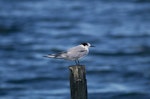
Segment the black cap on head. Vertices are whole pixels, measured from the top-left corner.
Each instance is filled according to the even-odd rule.
[[[84,46],[88,46],[88,43],[80,43]]]

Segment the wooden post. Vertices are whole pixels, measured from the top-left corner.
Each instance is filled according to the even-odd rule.
[[[71,99],[87,99],[88,98],[87,95],[87,86],[86,75],[85,66],[81,65],[78,66],[76,65],[72,66],[69,66],[70,74],[70,87],[71,95]]]

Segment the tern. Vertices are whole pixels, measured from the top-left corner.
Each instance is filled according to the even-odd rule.
[[[65,52],[58,53],[54,54],[49,54],[43,57],[54,58],[59,59],[63,59],[68,60],[75,61],[76,65],[79,65],[80,64],[79,59],[85,56],[89,53],[89,48],[91,47],[95,47],[93,46],[89,43],[81,43],[81,44],[76,46],[69,49]]]

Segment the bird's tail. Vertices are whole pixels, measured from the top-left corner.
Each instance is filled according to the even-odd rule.
[[[54,54],[49,54],[42,57],[52,58],[55,58],[57,56]]]
[[[51,58],[66,58],[66,53],[60,53],[58,54],[49,54],[44,56],[44,57]]]

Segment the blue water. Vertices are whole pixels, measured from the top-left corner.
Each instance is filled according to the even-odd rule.
[[[82,42],[89,42],[97,47],[90,49],[90,54],[82,60],[81,58],[81,63],[86,66],[88,86],[88,95],[89,99],[150,99],[150,0],[0,0],[0,72],[0,99],[70,99],[69,78],[69,73],[68,66],[72,65],[75,63],[70,61],[49,59],[42,57],[44,55],[63,51]]]

